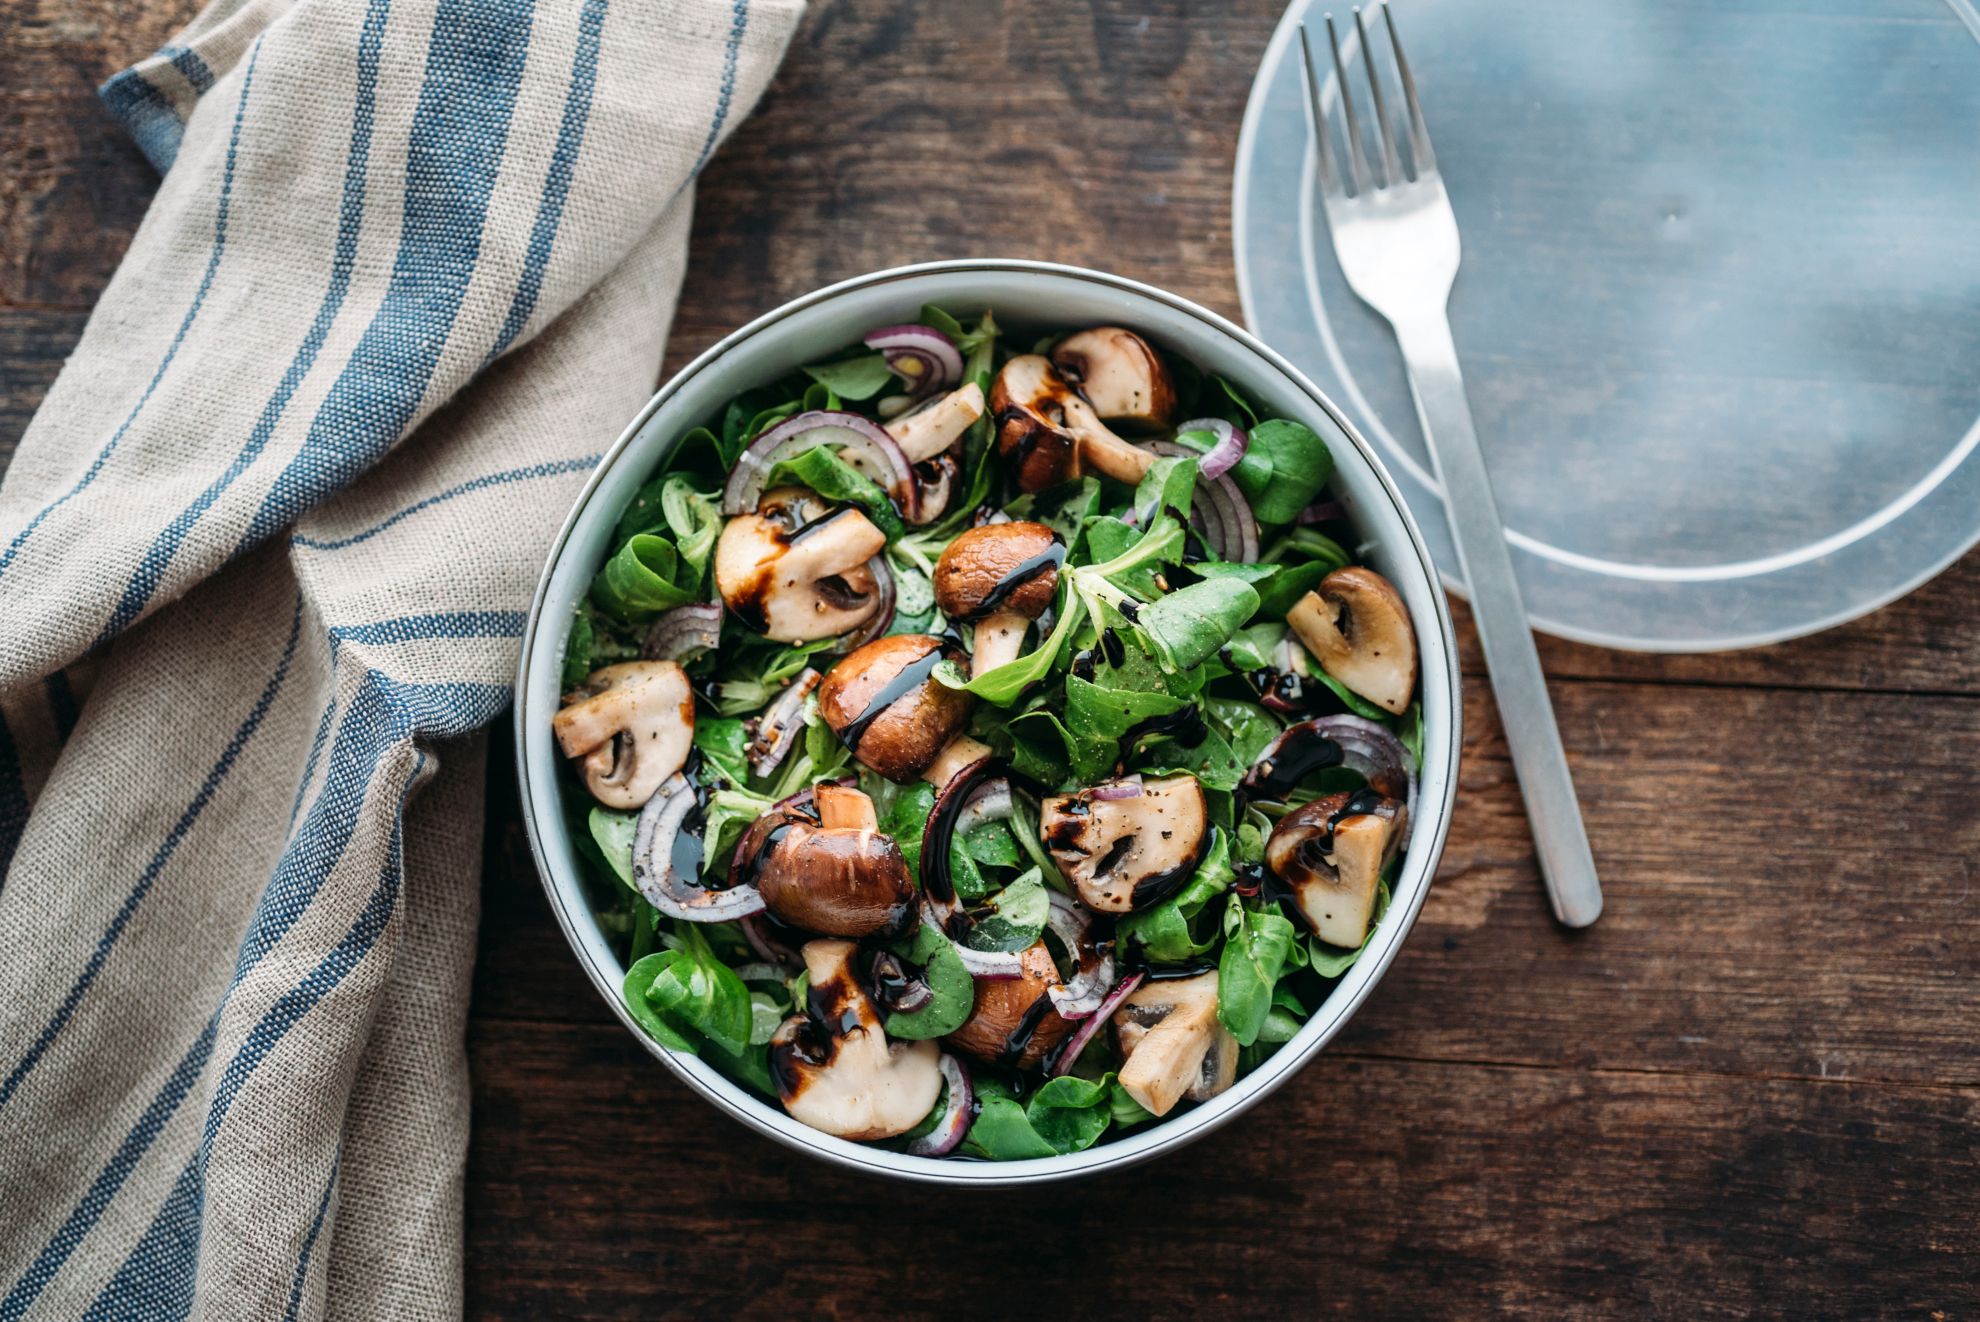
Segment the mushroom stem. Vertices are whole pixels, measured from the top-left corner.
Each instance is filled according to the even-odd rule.
[[[922,774],[922,778],[940,790],[960,771],[978,761],[991,756],[994,752],[990,747],[966,735],[959,735],[941,749],[936,758]]]
[[[1095,421],[1075,428],[1080,460],[1084,466],[1112,479],[1131,485],[1138,484],[1152,466],[1156,457],[1153,453],[1125,441]],[[1068,423],[1073,421],[1073,411],[1068,409]]]
[[[1025,615],[1015,612],[999,611],[985,617],[975,625],[972,677],[977,677],[1017,659],[1021,652],[1030,621]]]
[[[878,820],[872,800],[860,790],[847,786],[827,783],[816,786],[813,794],[822,829],[878,830]]]
[[[889,422],[885,427],[911,463],[920,463],[947,450],[985,411],[985,398],[981,389],[975,382],[969,382],[959,388]]]

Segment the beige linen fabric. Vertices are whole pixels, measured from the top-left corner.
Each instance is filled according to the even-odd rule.
[[[0,1318],[443,1318],[460,1312],[461,1184],[469,1110],[463,1030],[476,928],[484,726],[507,706],[523,618],[549,540],[583,476],[653,387],[683,270],[694,174],[761,94],[801,13],[797,0],[216,0],[174,43],[105,85],[104,96],[165,175],[151,210],[0,489]]]

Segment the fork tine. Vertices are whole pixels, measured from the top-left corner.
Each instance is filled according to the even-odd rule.
[[[1325,16],[1340,102],[1345,113],[1349,163],[1354,195],[1361,196],[1369,189],[1369,167],[1365,156],[1360,126],[1342,63],[1338,40],[1332,15],[1328,12]]]
[[[1364,65],[1371,91],[1382,155],[1382,187],[1388,187],[1402,181],[1402,174],[1394,137],[1386,109],[1385,100],[1360,6],[1355,6],[1353,16]]]
[[[1435,159],[1413,78],[1396,30],[1391,6],[1384,2],[1383,13],[1395,57],[1406,104],[1413,161],[1418,179],[1436,170]]]
[[[1329,128],[1322,104],[1320,79],[1314,67],[1312,54],[1304,22],[1299,24],[1299,38],[1301,47],[1303,80],[1307,96],[1310,121],[1317,146],[1319,175],[1323,192],[1336,192],[1340,187],[1332,156]]]

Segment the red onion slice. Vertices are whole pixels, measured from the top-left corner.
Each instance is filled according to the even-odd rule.
[[[696,837],[691,859],[676,848],[688,818],[697,809],[696,789],[678,772],[668,779],[642,810],[636,824],[633,851],[634,880],[642,894],[662,914],[685,921],[703,923],[734,921],[763,912],[766,906],[756,886],[748,885],[713,891],[701,885],[699,875],[703,843]],[[683,866],[692,875],[682,875]]]
[[[1138,797],[1143,793],[1143,781],[1139,773],[1102,783],[1091,788],[1090,797],[1095,800],[1119,800]]]
[[[1400,798],[1413,811],[1417,787],[1415,764],[1399,737],[1385,725],[1358,716],[1343,714],[1304,721],[1288,727],[1264,749],[1244,785],[1252,785],[1260,769],[1290,758],[1294,767],[1310,760],[1310,749],[1304,757],[1299,746],[1315,739],[1326,739],[1338,746],[1341,755],[1338,763],[1329,762],[1322,765],[1342,765],[1362,776],[1373,789],[1390,798]]]
[[[721,621],[721,607],[711,602],[677,607],[662,614],[649,626],[642,643],[641,654],[644,659],[684,662],[698,654],[713,649],[718,645]]]
[[[911,522],[916,512],[917,496],[911,465],[891,436],[877,423],[853,412],[813,409],[794,416],[763,433],[738,458],[724,489],[722,513],[732,517],[755,511],[770,474],[777,464],[822,444],[840,447],[847,462],[883,487]]]
[[[869,618],[856,629],[844,636],[841,644],[833,650],[842,653],[849,652],[885,634],[894,621],[896,609],[896,585],[884,553],[874,557],[867,562],[866,568],[875,580],[878,603]]]
[[[961,1144],[975,1116],[976,1109],[970,1072],[961,1060],[944,1052],[939,1059],[939,1067],[946,1085],[947,1098],[942,1117],[930,1132],[909,1142],[903,1150],[909,1155],[936,1158],[947,1156]]]
[[[971,949],[966,943],[971,921],[957,898],[950,869],[950,849],[960,823],[966,818],[978,823],[989,820],[1001,795],[1005,815],[1009,812],[1009,784],[999,763],[985,756],[954,774],[938,795],[925,828],[920,862],[923,922],[949,938],[966,968],[974,977],[1008,981],[1022,976],[1021,952],[987,952]]]
[[[816,670],[807,667],[773,700],[758,719],[756,735],[745,751],[752,774],[760,778],[769,776],[786,758],[803,726],[802,713],[805,700],[822,678]]]
[[[769,965],[793,972],[804,967],[799,953],[774,937],[764,915],[754,915],[742,919],[738,924],[751,949]]]
[[[1211,433],[1215,439],[1211,449],[1200,454],[1200,476],[1213,479],[1224,475],[1242,459],[1248,446],[1248,432],[1223,419],[1205,417],[1181,423],[1175,430],[1178,435],[1188,432],[1202,431]]]
[[[1227,476],[1207,477],[1200,471],[1190,521],[1218,556],[1232,563],[1256,563],[1260,551],[1258,524],[1249,505],[1233,480]],[[1154,441],[1146,448],[1166,457],[1203,458],[1198,452],[1172,441]]]
[[[1101,1031],[1121,1004],[1140,986],[1146,976],[1143,972],[1135,972],[1124,979],[1107,995],[1094,1013],[1081,1021],[1075,1031],[1057,1051],[1050,1062],[1048,1072],[1053,1077],[1059,1077],[1069,1072],[1090,1040]]]
[[[918,396],[959,384],[964,370],[964,360],[960,349],[948,335],[931,327],[915,324],[880,327],[868,333],[862,340],[867,347],[881,351],[885,355],[888,367],[907,385],[911,393]]]
[[[1047,993],[1061,1017],[1074,1021],[1091,1016],[1103,1003],[1115,978],[1115,964],[1111,947],[1100,948],[1088,939],[1093,920],[1087,912],[1067,896],[1053,890],[1050,894],[1048,925],[1079,965],[1078,971],[1066,982],[1048,987]]]
[[[1345,507],[1338,501],[1329,499],[1314,502],[1297,516],[1296,522],[1301,525],[1314,525],[1344,518],[1346,513]]]

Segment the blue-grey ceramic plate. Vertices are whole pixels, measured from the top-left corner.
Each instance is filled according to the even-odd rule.
[[[1817,631],[1866,612],[1922,584],[1980,539],[1980,96],[1980,18],[1970,0],[1529,1],[1513,7],[1458,0],[1406,0],[1395,9],[1463,236],[1464,257],[1450,311],[1479,427],[1532,617],[1547,632],[1626,648],[1696,651],[1745,646]],[[1323,7],[1295,2],[1269,45],[1247,110],[1235,181],[1233,234],[1247,322],[1333,397],[1389,464],[1453,589],[1462,587],[1393,338],[1343,284],[1315,198],[1294,25]]]

